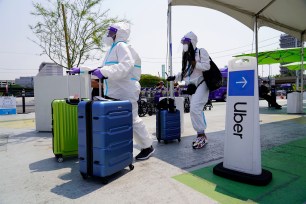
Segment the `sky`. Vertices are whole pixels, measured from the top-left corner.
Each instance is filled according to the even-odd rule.
[[[253,31],[234,19],[220,12],[202,7],[181,6],[177,6],[172,8],[173,18],[172,16],[173,59],[173,72],[176,73],[181,69],[181,61],[182,47],[179,40],[189,31],[193,31],[198,37],[198,48],[205,48],[208,52],[219,68],[226,66],[233,55],[244,53],[254,52],[255,46]],[[0,24],[1,28],[0,37],[0,80],[10,80],[24,76],[35,76],[38,72],[39,65],[43,62],[52,62],[47,56],[40,56],[42,50],[28,38],[36,39],[29,27],[37,21],[30,13],[33,9],[33,5],[31,0],[0,0]],[[131,28],[131,34],[129,42],[140,55],[142,60],[142,74],[152,74],[157,76],[161,71],[162,64],[166,64],[167,46],[167,6],[168,0],[130,0],[126,1],[118,0],[104,0],[100,7],[103,9],[110,9],[109,15],[127,19],[132,23]],[[283,33],[267,27],[263,27],[259,29],[259,51],[273,50],[279,48],[279,36]],[[279,74],[279,65],[270,66],[259,66],[258,75],[263,76],[274,75]],[[103,55],[100,61],[88,61],[83,65],[95,68],[101,65]],[[44,2],[47,0],[32,0],[35,2]]]

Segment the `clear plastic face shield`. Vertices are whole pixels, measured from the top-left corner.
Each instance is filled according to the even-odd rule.
[[[118,30],[115,28],[110,26],[108,29],[108,32],[106,36],[104,36],[103,41],[107,46],[111,46],[114,42],[115,37]]]
[[[107,37],[112,37],[113,38],[116,34],[118,30],[117,29],[113,27],[109,27]]]

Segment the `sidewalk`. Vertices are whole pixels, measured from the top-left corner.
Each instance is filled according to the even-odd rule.
[[[63,163],[57,163],[52,152],[52,135],[48,132],[35,132],[35,113],[20,115],[0,117],[0,182],[0,203],[123,203],[227,203],[228,200],[219,200],[209,194],[190,187],[173,178],[189,172],[199,170],[220,162],[223,157],[223,147],[225,123],[225,103],[213,103],[214,107],[211,111],[205,111],[208,127],[209,144],[202,150],[193,150],[190,145],[194,138],[194,132],[190,121],[189,114],[185,114],[185,129],[181,143],[175,142],[169,144],[157,143],[155,138],[154,145],[156,149],[154,156],[148,160],[134,163],[135,169],[131,172],[127,168],[111,177],[109,184],[104,185],[98,180],[93,179],[83,180],[78,171],[78,158],[66,158]],[[306,138],[306,115],[287,115],[285,107],[281,110],[268,109],[265,101],[260,101],[260,115],[262,151],[268,151],[274,147],[287,144],[292,141]],[[150,133],[155,134],[155,116],[148,116],[143,119]],[[230,193],[229,197],[244,201],[244,197],[236,197]],[[139,152],[139,148],[134,144],[134,156]],[[286,100],[279,100],[280,105],[285,105]],[[225,186],[230,185],[232,181],[225,181]],[[300,151],[306,152],[306,147],[302,146]],[[249,200],[257,201],[253,197],[249,196]],[[279,188],[286,189],[286,183]],[[277,162],[282,163],[283,159],[279,158]],[[300,197],[305,201],[306,197]],[[306,173],[301,172],[303,177]]]

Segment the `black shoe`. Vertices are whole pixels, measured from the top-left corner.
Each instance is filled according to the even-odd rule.
[[[276,107],[275,105],[275,109],[282,109],[282,106],[281,105],[277,105]]]
[[[140,150],[142,151],[134,158],[137,160],[144,160],[148,159],[154,152],[155,150],[151,145],[151,147]]]

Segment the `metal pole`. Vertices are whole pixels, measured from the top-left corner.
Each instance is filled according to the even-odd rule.
[[[303,34],[305,33],[302,33],[301,38],[301,44],[302,42],[301,49],[301,69],[300,73],[301,71],[301,77],[300,75],[301,81],[301,87],[302,101],[303,99],[303,94],[304,82],[303,84],[304,76],[304,39]]]
[[[257,68],[257,74],[258,72],[258,17],[256,14],[255,19],[255,24],[254,28],[255,34],[255,44],[256,54]]]
[[[169,34],[168,32],[169,37],[168,35],[169,41],[169,74],[170,76],[174,75],[172,73],[172,16],[171,1],[168,5],[168,28]],[[171,81],[170,84],[170,97],[173,97],[173,81]]]
[[[271,77],[271,65],[269,63],[269,77]]]
[[[69,70],[72,67],[70,59],[69,51],[68,42],[68,33],[67,28],[66,17],[65,13],[64,6],[65,5],[61,4],[62,8],[63,20],[64,26],[65,42],[66,47],[67,61],[67,66]]]
[[[23,113],[25,113],[25,89],[23,89],[22,92],[22,103]]]
[[[299,84],[299,70],[294,71],[296,72],[296,90],[298,90]],[[298,47],[297,40],[297,38],[295,38],[295,47]]]

